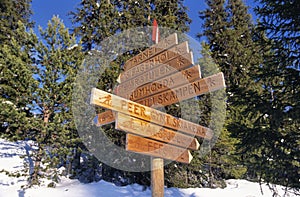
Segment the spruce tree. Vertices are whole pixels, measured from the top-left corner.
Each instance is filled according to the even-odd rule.
[[[272,42],[273,48],[280,49],[277,51],[273,50],[278,57],[282,56],[281,60],[285,65],[289,65],[299,69],[300,65],[299,48],[300,48],[299,39],[299,33],[300,25],[299,18],[300,20],[299,11],[300,7],[299,3],[295,0],[286,1],[282,0],[276,1],[276,2],[264,0],[257,0],[259,5],[255,10],[259,17],[259,22],[258,26],[259,30],[264,31],[271,40]]]
[[[244,163],[248,166],[248,177],[261,181],[293,187],[299,190],[299,182],[295,175],[299,170],[299,155],[297,149],[293,148],[299,146],[299,80],[296,79],[299,77],[299,57],[299,52],[297,52],[297,25],[299,27],[299,23],[295,22],[289,23],[296,20],[297,15],[290,15],[295,11],[293,1],[289,2],[275,3],[267,1],[260,1],[262,4],[258,10],[260,17],[256,34],[253,38],[261,45],[259,51],[262,55],[263,61],[251,74],[252,79],[259,85],[254,88],[247,88],[246,92],[248,105],[244,109],[241,117],[246,118],[244,122],[249,124],[241,124],[236,126],[248,132],[239,132],[241,143],[240,149],[243,154]]]
[[[296,14],[299,9],[299,5],[294,1],[284,1],[274,2],[261,0],[259,6],[256,10],[259,16],[258,30],[260,30],[257,39],[261,43],[262,47],[261,53],[263,54],[264,62],[256,74],[256,78],[263,88],[262,92],[253,94],[251,103],[254,109],[251,116],[255,120],[255,124],[252,130],[256,137],[262,140],[254,142],[251,150],[256,153],[248,160],[253,169],[256,170],[256,175],[261,180],[299,189],[299,181],[297,177],[299,173],[299,153],[298,149],[300,141],[299,140],[299,99],[299,58],[299,15]]]
[[[297,70],[297,49],[295,40],[297,31],[294,27],[297,22],[292,25],[287,22],[287,18],[279,17],[283,15],[288,16],[290,20],[295,20],[294,15],[290,17],[288,13],[292,13],[294,8],[291,5],[291,12],[279,8],[282,6],[286,8],[289,3],[282,3],[277,7],[272,2],[266,1],[260,1],[265,3],[260,10],[263,18],[256,29],[248,25],[245,18],[239,18],[244,15],[238,12],[244,11],[240,1],[228,1],[227,7],[230,11],[228,23],[229,30],[224,34],[224,41],[221,45],[229,47],[219,47],[217,40],[211,40],[212,46],[212,51],[221,48],[223,49],[216,54],[217,61],[221,59],[220,65],[229,66],[223,71],[226,73],[229,67],[231,73],[225,74],[229,83],[228,106],[230,119],[227,129],[239,140],[237,149],[241,156],[241,161],[247,168],[247,177],[257,180],[286,185],[298,188],[299,186],[295,175],[299,170],[297,149],[291,147],[299,147],[299,107],[299,90],[299,84],[296,79],[299,74]],[[242,33],[240,27],[248,27],[250,34],[246,32]],[[230,44],[231,39],[239,42]],[[226,56],[222,58],[222,51],[225,51]],[[232,48],[235,53],[230,55]],[[233,34],[232,38],[227,36]],[[277,23],[273,23],[276,18]],[[247,37],[252,39],[242,39]],[[236,69],[231,67],[236,65]],[[228,45],[222,45],[224,42]],[[279,28],[283,28],[281,32]]]
[[[242,157],[238,154],[240,151],[236,146],[242,138],[242,133],[247,132],[246,128],[252,124],[252,122],[244,118],[242,114],[248,104],[247,98],[251,96],[246,90],[251,88],[260,90],[259,84],[255,84],[251,74],[258,66],[261,59],[258,52],[258,45],[253,41],[254,29],[250,16],[247,12],[247,8],[242,1],[233,1],[217,0],[215,1],[207,1],[209,8],[200,13],[200,17],[205,20],[204,27],[204,32],[198,36],[206,36],[211,50],[213,59],[220,67],[225,76],[227,99],[227,112],[226,127],[220,137],[219,142],[214,148],[212,154],[217,158],[222,158],[226,152],[221,151],[225,149],[231,150],[231,154],[225,159],[214,166],[216,175],[226,178],[236,178],[241,177],[245,169],[241,168],[241,173],[236,172],[229,170],[232,165],[231,169],[236,169],[239,164],[237,159]],[[226,165],[225,169],[218,167]]]

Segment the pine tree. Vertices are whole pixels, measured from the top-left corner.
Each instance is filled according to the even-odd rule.
[[[31,51],[37,39],[32,33],[27,32],[27,30],[32,24],[29,19],[31,12],[29,2],[31,1],[21,0],[17,1],[1,0],[0,11],[1,16],[0,19],[0,43],[1,41],[0,50],[0,92],[1,96],[0,103],[1,108],[0,125],[0,130],[1,134],[11,139],[24,139],[25,135],[29,133],[30,129],[30,118],[32,118],[32,114],[30,112],[30,107],[33,91],[32,85],[35,85],[32,75],[32,70],[31,66],[32,62],[31,55]]]
[[[67,168],[67,164],[73,161],[68,158],[73,158],[73,151],[78,147],[79,141],[71,111],[72,91],[77,72],[83,60],[83,54],[81,51],[81,46],[76,43],[75,36],[71,36],[61,20],[57,17],[53,17],[48,23],[48,27],[44,30],[40,28],[40,32],[42,39],[36,46],[35,51],[35,79],[38,83],[38,87],[34,93],[33,105],[36,116],[33,126],[34,135],[38,148],[33,154],[34,162],[34,170],[30,178],[32,184],[39,184],[39,176],[49,176],[54,181],[58,181],[57,168],[63,166]]]

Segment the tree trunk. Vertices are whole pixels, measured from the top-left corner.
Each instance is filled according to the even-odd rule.
[[[37,154],[35,158],[34,165],[33,174],[32,172],[30,180],[30,185],[35,185],[39,184],[39,175],[40,167],[42,160],[44,152],[44,148],[43,148],[42,144],[45,140],[47,131],[47,127],[49,120],[50,114],[51,114],[48,106],[44,105],[43,116],[43,124],[44,122],[43,128],[41,132],[40,140],[38,143],[38,149]]]
[[[78,145],[77,146],[75,149],[75,152],[73,157],[72,159],[71,168],[71,172],[70,170],[69,174],[72,174],[72,176],[76,176],[76,169],[80,169],[80,162],[81,152]]]
[[[34,185],[38,185],[39,183],[39,175],[40,165],[42,158],[43,154],[43,150],[39,145],[39,148],[37,152],[36,158],[35,159],[33,173],[31,175],[30,182],[30,186]]]

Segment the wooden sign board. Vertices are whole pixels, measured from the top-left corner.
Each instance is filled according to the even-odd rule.
[[[192,156],[189,150],[188,150],[160,142],[148,139],[131,134],[127,134],[126,137],[126,150],[138,153],[166,159],[176,161],[183,163],[190,163],[193,157]]]
[[[116,121],[115,128],[122,131],[128,132],[145,137],[155,140],[163,142],[172,144],[183,148],[187,148],[193,150],[198,150],[200,146],[198,140],[194,138],[183,134],[160,126],[149,122],[120,113],[117,113],[116,117]]]
[[[107,110],[107,111],[97,114],[97,121],[96,125],[99,126],[100,126],[104,125],[109,124],[115,121],[115,116],[111,110]]]
[[[159,65],[156,63],[148,61],[145,62],[134,67],[128,70],[121,73],[120,76],[120,80],[119,78],[120,83],[122,83],[126,81],[134,78],[140,75],[150,71],[156,67],[160,65],[159,63]],[[181,70],[186,68],[192,64],[194,63],[193,57],[193,53],[191,52],[180,55],[169,61],[163,63],[171,66],[176,70]],[[162,72],[161,74],[163,75],[161,77],[165,76],[172,73],[165,73],[165,75],[164,76]]]
[[[191,98],[207,93],[215,91],[222,88],[225,88],[225,83],[223,73],[219,73],[196,81],[195,81],[191,83],[180,86],[148,97],[137,101],[136,102],[146,106],[151,106],[155,107],[157,105],[161,105],[165,106],[169,105]]]
[[[213,135],[211,129],[185,120],[180,118],[175,117],[168,114],[160,111],[137,103],[126,99],[95,88],[93,88],[91,94],[91,98],[90,103],[104,108],[119,112],[157,124],[172,129],[177,130],[190,135],[195,136],[211,139]]]
[[[124,70],[128,70],[133,67],[156,55],[165,50],[166,50],[171,47],[178,44],[178,41],[177,34],[175,33],[165,38],[158,43],[150,47],[139,54],[126,61],[124,65]]]
[[[196,65],[192,67],[168,76],[160,79],[156,81],[151,82],[144,85],[140,86],[135,89],[131,90],[130,86],[125,93],[119,93],[118,91],[118,95],[131,100],[134,101],[140,100],[147,97],[169,89],[177,87],[181,85],[190,83],[201,78],[201,74],[200,67],[199,65]]]

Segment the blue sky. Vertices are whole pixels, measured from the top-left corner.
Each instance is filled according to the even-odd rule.
[[[64,22],[67,27],[71,28],[72,26],[71,22],[67,13],[73,10],[77,7],[81,0],[32,0],[32,7],[34,14],[32,19],[36,22],[36,26],[46,27],[48,22],[52,17],[54,15],[58,15]],[[206,5],[203,0],[185,0],[184,3],[189,9],[189,13],[188,11],[189,16],[193,21],[190,27],[190,32],[187,33],[192,37],[195,37],[196,34],[199,33],[201,25],[201,21],[198,16],[198,12],[201,10],[204,10]],[[253,8],[253,0],[245,0],[246,4],[252,8]]]

